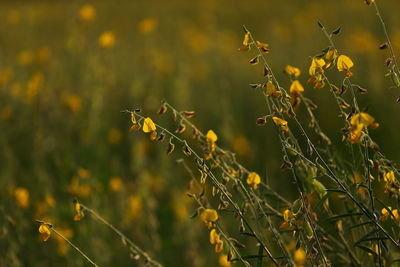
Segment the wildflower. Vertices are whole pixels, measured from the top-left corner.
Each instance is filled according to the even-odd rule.
[[[252,185],[250,186],[254,189],[257,189],[258,185],[261,183],[261,179],[259,175],[255,172],[250,172],[247,177],[247,184]]]
[[[115,128],[111,128],[108,133],[107,139],[110,144],[116,144],[120,143],[122,139],[122,135],[121,131]]]
[[[321,73],[323,73],[323,68],[325,65],[326,64],[324,59],[315,57],[312,60],[311,67],[310,65],[309,71],[309,75],[311,76],[315,76]]]
[[[228,259],[228,255],[226,254],[221,254],[218,260],[219,265],[222,267],[231,267],[231,264],[229,260]]]
[[[280,126],[281,130],[285,132],[289,132],[287,131],[289,130],[287,126],[288,122],[284,120],[277,117],[272,117],[274,123],[278,126]]]
[[[30,201],[29,200],[29,195],[30,197],[29,191],[25,188],[19,187],[15,189],[14,193],[17,203],[18,206],[24,209],[28,208],[29,206]]]
[[[101,34],[99,38],[99,44],[101,47],[108,48],[112,47],[115,43],[115,37],[114,33],[110,31],[106,31]]]
[[[79,177],[85,179],[89,178],[90,176],[91,175],[89,170],[84,168],[79,168],[77,172]]]
[[[41,235],[41,240],[43,241],[47,241],[51,234],[51,229],[50,231],[51,226],[47,224],[43,223],[41,223],[38,230]]]
[[[216,145],[217,144],[215,144],[218,139],[218,137],[213,130],[209,130],[206,135],[206,140],[209,145],[209,146],[212,152],[213,150],[214,152]]]
[[[109,189],[114,192],[118,192],[121,191],[121,190],[123,186],[123,182],[120,177],[112,177],[109,182]]]
[[[19,65],[28,65],[32,63],[34,59],[34,52],[30,50],[24,50],[20,52],[18,56],[18,61]]]
[[[350,133],[349,138],[351,143],[355,143],[359,142],[363,129],[367,127],[375,128],[379,127],[379,123],[375,122],[375,119],[370,115],[366,113],[362,112],[356,114],[351,117],[350,122]]]
[[[350,58],[344,55],[340,55],[337,60],[337,68],[341,73],[341,71],[345,71],[345,75],[346,77],[350,77],[352,76],[352,72],[350,70],[354,65],[354,64]]]
[[[130,195],[128,199],[128,208],[127,219],[130,221],[132,221],[141,216],[143,207],[142,200],[139,196],[134,195]]]
[[[330,68],[333,64],[335,61],[337,57],[337,51],[335,49],[331,49],[325,54],[325,58],[327,62],[326,63],[324,67],[326,69]]]
[[[62,96],[62,99],[65,105],[68,109],[74,113],[77,113],[81,111],[82,107],[82,102],[79,96],[75,94],[67,93]]]
[[[156,19],[152,18],[147,18],[140,21],[138,26],[139,32],[146,34],[151,32],[156,28],[158,23]]]
[[[387,183],[394,183],[396,180],[395,175],[393,171],[388,171],[390,172],[386,172],[384,176],[384,181]]]
[[[207,209],[203,210],[200,216],[200,219],[204,222],[207,227],[211,227],[213,222],[216,222],[219,218],[217,211],[213,209]]]
[[[268,44],[257,41],[256,42],[257,47],[259,47],[263,53],[265,53],[269,52]]]
[[[214,248],[215,253],[220,253],[223,249],[223,242],[222,240],[215,245],[215,250]]]
[[[281,91],[277,89],[275,85],[270,81],[269,81],[263,85],[266,89],[265,88],[265,93],[269,96],[279,97],[282,93]]]
[[[210,244],[214,245],[220,242],[220,240],[221,242],[220,237],[215,228],[213,228],[210,232]]]
[[[76,200],[74,200],[74,209],[76,213],[73,218],[76,222],[77,221],[81,220],[84,216],[83,210],[81,204]]]
[[[377,245],[379,244],[376,244],[371,246],[371,250],[375,252],[376,254],[377,255],[381,253],[383,251],[381,251],[379,246]],[[373,255],[372,253],[368,253],[369,256],[373,256]]]
[[[246,32],[244,36],[244,38],[242,44],[243,46],[239,48],[239,51],[245,51],[249,50],[250,46],[250,33],[248,32]]]
[[[324,67],[326,63],[324,59],[315,57],[312,60],[309,70],[309,75],[311,76],[308,81],[310,83],[314,83],[314,87],[317,88],[322,88],[324,85],[323,79],[323,75],[322,75],[324,72],[323,67]]]
[[[382,214],[379,219],[382,221],[386,221],[390,215],[389,209],[391,211],[392,211],[392,207],[389,206],[387,210],[387,208],[383,208],[381,211],[381,215]]]
[[[86,4],[80,8],[79,13],[81,20],[86,21],[91,21],[95,18],[96,14],[96,12],[95,8],[91,5],[90,4]]]
[[[297,95],[303,92],[304,92],[304,88],[298,80],[294,80],[291,85],[290,88],[290,92],[295,94]]]
[[[284,72],[291,76],[297,77],[296,78],[300,76],[301,72],[299,68],[289,65],[287,65],[284,70]]]
[[[306,252],[301,247],[294,252],[294,254],[293,258],[297,266],[304,266],[304,265],[306,261]]]
[[[143,124],[143,128],[142,129],[144,133],[154,132],[156,129],[156,127],[154,123],[151,118],[147,117],[147,119],[146,117]]]
[[[287,222],[293,217],[293,216],[292,212],[288,209],[286,209],[283,213],[283,217],[286,223]]]

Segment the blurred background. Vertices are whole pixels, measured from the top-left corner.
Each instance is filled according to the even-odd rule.
[[[129,252],[111,231],[90,217],[75,223],[72,201],[75,197],[97,211],[158,260],[168,266],[189,266],[218,266],[218,257],[208,243],[208,231],[200,222],[189,218],[196,206],[186,195],[189,174],[175,161],[183,156],[178,150],[168,157],[165,152],[167,145],[152,142],[142,133],[129,133],[130,118],[120,110],[142,108],[142,114],[171,129],[177,127],[169,119],[155,115],[162,100],[166,100],[180,110],[196,110],[193,121],[202,131],[212,129],[219,135],[218,144],[237,153],[239,160],[250,169],[258,172],[275,189],[290,199],[296,198],[289,174],[282,174],[279,168],[282,158],[273,126],[258,127],[254,121],[267,113],[263,96],[248,85],[262,81],[262,67],[247,64],[256,51],[238,52],[243,36],[242,25],[246,25],[259,40],[270,44],[270,52],[267,57],[282,86],[288,88],[290,81],[282,72],[287,63],[302,69],[300,80],[305,87],[305,94],[319,106],[316,113],[322,127],[342,153],[346,153],[341,138],[342,121],[335,102],[327,88],[315,89],[306,84],[310,59],[329,45],[316,23],[319,19],[330,31],[342,26],[342,33],[335,38],[339,51],[351,57],[355,64],[353,81],[368,90],[368,94],[359,96],[360,103],[382,125],[371,133],[388,158],[400,162],[399,144],[400,105],[395,102],[400,92],[390,88],[391,80],[385,77],[386,69],[384,63],[390,52],[377,49],[385,40],[374,10],[362,1],[336,0],[280,1],[276,0],[238,1],[131,0],[108,1],[103,0],[83,1],[16,1],[0,1],[0,163],[0,266],[85,266],[84,260],[63,241],[53,236],[46,243],[39,240],[35,219],[47,220],[101,266],[142,265],[130,258]],[[396,51],[400,51],[400,21],[396,12],[400,7],[399,0],[378,1]],[[341,86],[342,73],[332,70],[327,74],[335,84]],[[300,108],[299,117],[307,123],[307,113]]]

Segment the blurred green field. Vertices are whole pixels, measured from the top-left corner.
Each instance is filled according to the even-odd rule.
[[[243,36],[242,25],[246,25],[259,39],[271,46],[267,56],[283,86],[288,87],[291,81],[282,72],[287,63],[302,69],[300,80],[306,88],[305,94],[319,106],[316,113],[322,127],[335,144],[342,146],[341,136],[342,120],[337,117],[339,111],[327,88],[315,89],[307,83],[310,58],[329,45],[316,23],[317,19],[332,30],[341,25],[342,33],[336,37],[338,48],[355,61],[353,81],[368,89],[368,94],[359,96],[359,102],[380,122],[380,128],[370,131],[386,156],[396,162],[400,161],[398,130],[400,125],[400,105],[395,102],[400,93],[386,76],[384,63],[389,51],[377,49],[385,40],[373,9],[365,5],[362,0],[256,1],[185,1],[181,0],[115,1],[0,1],[0,162],[0,266],[85,266],[85,261],[63,241],[52,236],[48,242],[40,242],[35,218],[50,221],[101,266],[142,266],[142,262],[133,260],[119,238],[91,217],[75,222],[72,201],[75,197],[97,211],[127,234],[135,242],[166,266],[218,266],[218,257],[208,243],[208,232],[200,222],[189,218],[196,206],[186,195],[189,175],[177,160],[184,157],[181,153],[165,154],[167,145],[151,142],[143,133],[129,133],[130,119],[122,110],[138,108],[164,126],[175,129],[176,125],[169,119],[155,115],[163,98],[180,110],[196,110],[193,122],[204,131],[212,128],[219,136],[219,145],[234,151],[245,166],[266,176],[270,185],[289,199],[296,199],[296,191],[288,175],[281,172],[280,147],[272,126],[258,127],[254,121],[267,112],[262,97],[248,85],[261,81],[262,67],[248,65],[249,55],[238,52]],[[400,1],[386,0],[379,3],[397,54],[400,49]],[[341,83],[341,74],[332,72],[333,83]],[[299,109],[300,120],[308,121],[305,110]],[[346,150],[339,149],[337,153],[346,155]]]

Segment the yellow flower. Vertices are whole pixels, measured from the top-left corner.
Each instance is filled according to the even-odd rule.
[[[265,91],[268,96],[272,96],[271,95],[275,97],[279,97],[282,93],[279,89],[278,91],[276,87],[271,81],[267,81],[269,82],[265,83],[264,87],[266,88]]]
[[[138,196],[134,195],[130,195],[128,199],[128,210],[127,217],[128,221],[132,221],[136,219],[141,216],[143,208],[143,204],[142,199]]]
[[[299,68],[289,65],[287,65],[284,70],[288,75],[296,77],[296,78],[300,76],[301,72]]]
[[[117,144],[121,142],[122,138],[122,134],[120,130],[116,128],[111,128],[108,133],[107,139],[110,144]]]
[[[217,136],[213,130],[209,130],[206,135],[206,140],[209,145],[209,146],[212,152],[214,150],[216,146],[215,143],[218,139],[218,137]]]
[[[352,74],[350,70],[354,65],[354,64],[351,59],[347,56],[344,55],[340,55],[337,60],[337,69],[340,71],[345,71],[345,76],[348,77],[352,76]]]
[[[90,171],[84,168],[79,168],[77,172],[79,177],[85,179],[89,178],[91,174],[90,175]]]
[[[304,265],[306,261],[306,251],[305,253],[304,249],[300,248],[298,249],[294,252],[294,254],[293,258],[297,266],[304,266]]]
[[[362,112],[356,114],[351,117],[350,122],[351,125],[355,125],[362,124],[366,126],[370,126],[373,128],[380,126],[375,123],[375,119],[370,115],[366,113]]]
[[[250,33],[248,32],[246,32],[244,36],[243,43],[242,41],[243,46],[247,46],[249,45],[250,37]]]
[[[220,237],[215,228],[211,230],[210,233],[210,244],[214,245],[220,242],[220,240],[221,242]]]
[[[388,209],[384,208],[381,211],[382,214],[379,219],[382,221],[386,221],[390,215],[389,209],[391,211],[392,211],[392,207],[388,206]]]
[[[398,209],[394,209],[396,210],[392,210],[392,214],[393,214],[397,222],[398,221],[400,220],[400,215]]]
[[[82,6],[79,12],[79,13],[81,20],[86,21],[90,21],[94,19],[96,15],[96,11],[94,7],[92,5],[88,4],[87,4],[83,6]]]
[[[221,240],[217,243],[216,243],[214,251],[216,252],[214,253],[218,253],[222,252],[223,248],[223,241]]]
[[[247,184],[252,185],[250,186],[254,189],[257,189],[258,185],[261,183],[261,179],[259,175],[255,172],[250,172],[247,177],[246,182],[247,180]]]
[[[74,200],[74,209],[76,213],[73,218],[76,222],[77,221],[81,220],[84,216],[84,215],[81,204],[76,200]]]
[[[284,120],[277,117],[274,117],[272,118],[275,124],[279,126],[283,126],[287,125],[288,122]]]
[[[204,222],[207,227],[211,227],[213,222],[216,222],[219,218],[217,211],[213,209],[207,209],[203,210],[200,216],[200,219]]]
[[[291,85],[290,88],[290,92],[293,93],[298,94],[304,92],[304,88],[298,80],[294,80]]]
[[[30,197],[29,191],[25,188],[19,187],[15,189],[14,193],[17,203],[18,206],[24,209],[28,208],[29,206],[30,201],[29,200],[29,195]]]
[[[144,119],[144,121],[142,129],[144,133],[154,132],[156,130],[156,126],[152,120],[152,119],[148,117]]]
[[[351,117],[350,122],[350,133],[349,138],[351,143],[356,143],[360,141],[360,139],[363,129],[366,127],[376,128],[379,127],[379,123],[375,122],[375,119],[370,115],[366,113],[362,112],[356,114]]]
[[[149,33],[153,31],[157,26],[158,23],[156,19],[152,18],[147,18],[140,21],[138,26],[139,32],[144,33]]]
[[[39,232],[41,235],[41,240],[43,241],[47,241],[51,234],[50,226],[47,224],[42,223],[39,227]]]
[[[231,267],[231,263],[228,260],[228,255],[226,254],[221,254],[218,260],[219,265],[222,267]]]
[[[123,186],[123,182],[120,177],[112,177],[109,182],[109,186],[110,190],[114,192],[117,192],[121,191],[121,190]]]
[[[102,47],[107,48],[112,47],[115,43],[115,37],[114,33],[110,31],[106,31],[101,34],[99,38],[99,45]]]
[[[286,222],[287,222],[293,217],[292,212],[288,209],[286,209],[283,213],[283,217]]]
[[[309,75],[312,76],[316,76],[318,74],[323,73],[323,69],[322,69],[325,65],[326,64],[324,59],[315,57],[312,60],[311,67],[310,65],[309,71]]]
[[[384,177],[384,181],[388,183],[394,183],[396,180],[395,175],[393,171],[388,171],[390,172],[385,173]]]

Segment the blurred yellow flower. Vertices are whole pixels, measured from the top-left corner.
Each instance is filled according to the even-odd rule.
[[[156,130],[156,126],[152,120],[152,119],[148,117],[144,119],[143,125],[142,129],[144,133],[154,132]]]
[[[216,144],[215,144],[218,139],[218,137],[213,130],[209,130],[206,135],[206,140],[209,145],[209,146],[211,150],[211,151],[215,150]]]
[[[28,82],[27,84],[26,95],[26,100],[30,103],[37,95],[41,86],[42,86],[44,81],[44,77],[43,73],[39,72],[37,72],[33,74],[31,78]]]
[[[29,50],[24,50],[20,52],[18,56],[18,63],[21,65],[28,65],[32,63],[34,58],[34,54],[33,51]]]
[[[349,139],[351,143],[358,143],[360,140],[361,135],[364,128],[368,127],[375,128],[379,127],[379,123],[375,122],[375,119],[370,115],[366,113],[362,112],[356,114],[351,117],[350,122],[350,132]]]
[[[5,121],[10,119],[13,113],[13,110],[11,106],[10,105],[7,105],[3,106],[0,110],[0,120],[1,120]]]
[[[80,178],[85,179],[89,178],[91,175],[90,171],[88,169],[82,168],[78,168],[77,173]]]
[[[116,39],[114,33],[110,31],[106,31],[101,34],[99,38],[99,44],[101,47],[108,48],[113,47],[116,41]]]
[[[345,75],[346,77],[350,77],[352,76],[352,72],[350,70],[354,65],[353,61],[347,56],[343,55],[340,55],[337,60],[337,69],[340,71],[345,71]]]
[[[294,254],[293,258],[295,262],[297,267],[304,266],[306,262],[306,256],[307,256],[305,251],[301,247],[294,252]]]
[[[135,195],[132,195],[128,197],[128,206],[127,219],[130,221],[132,221],[141,216],[142,212],[142,200],[140,197]]]
[[[81,111],[82,107],[82,102],[79,96],[75,94],[70,93],[66,93],[62,95],[62,100],[66,107],[74,113],[77,113]]]
[[[217,211],[213,209],[204,209],[200,215],[200,219],[204,222],[207,227],[211,227],[213,222],[216,222],[219,218]]]
[[[220,242],[221,241],[220,238],[219,234],[218,234],[216,229],[214,227],[210,232],[210,244],[214,245]]]
[[[70,247],[70,246],[63,238],[58,235],[55,235],[55,239],[57,243],[57,253],[60,255],[64,255],[69,251]],[[72,229],[66,228],[57,228],[57,231],[66,238],[69,239],[73,237],[73,233]]]
[[[139,22],[138,27],[139,32],[144,33],[144,34],[152,32],[157,27],[158,23],[158,22],[156,19],[152,18],[146,18]]]
[[[250,172],[248,175],[246,180],[247,184],[249,184],[253,189],[257,189],[258,185],[261,183],[261,179],[259,175],[255,172]]]
[[[26,188],[20,187],[19,187],[14,190],[14,195],[16,199],[17,205],[22,208],[25,209],[29,207],[30,201],[29,202],[30,196],[29,192]]]
[[[279,126],[283,126],[287,125],[288,122],[284,120],[277,117],[274,117],[272,118],[274,123]]]
[[[395,175],[393,171],[388,171],[390,172],[386,172],[384,176],[384,181],[388,183],[394,183],[396,180]]]
[[[91,21],[95,18],[96,14],[96,10],[95,9],[92,5],[88,4],[87,4],[85,5],[84,5],[80,8],[79,13],[81,20],[86,21]]]
[[[283,217],[286,222],[288,222],[293,216],[292,212],[288,209],[286,209],[283,213]]]
[[[49,47],[45,46],[44,46],[40,48],[37,53],[37,61],[40,63],[46,62],[50,57],[51,55],[51,51]]]
[[[111,178],[108,185],[110,190],[114,192],[118,192],[121,191],[124,185],[122,179],[120,177],[116,176]]]
[[[237,155],[242,156],[252,156],[251,153],[251,145],[249,141],[245,136],[241,135],[240,135],[232,139],[232,146],[233,150]]]
[[[48,224],[42,223],[39,227],[39,229],[38,230],[41,235],[40,236],[42,241],[47,241],[51,234],[51,232],[50,228]]]
[[[13,72],[11,68],[6,68],[1,70],[0,71],[0,86],[4,86],[5,85],[9,82],[13,75]]]
[[[299,68],[289,65],[287,65],[284,70],[288,75],[296,77],[296,78],[300,76],[301,72]]]
[[[116,128],[111,128],[108,133],[107,139],[110,144],[117,144],[121,142],[122,138],[122,134],[120,130]]]
[[[304,92],[304,88],[298,80],[294,80],[291,85],[290,88],[290,92],[293,93],[298,94]]]
[[[228,260],[228,255],[226,254],[221,254],[218,260],[219,265],[222,267],[231,267],[231,263]]]
[[[73,218],[76,222],[77,221],[81,220],[84,216],[84,215],[81,204],[76,200],[74,200],[74,206],[75,214]]]

